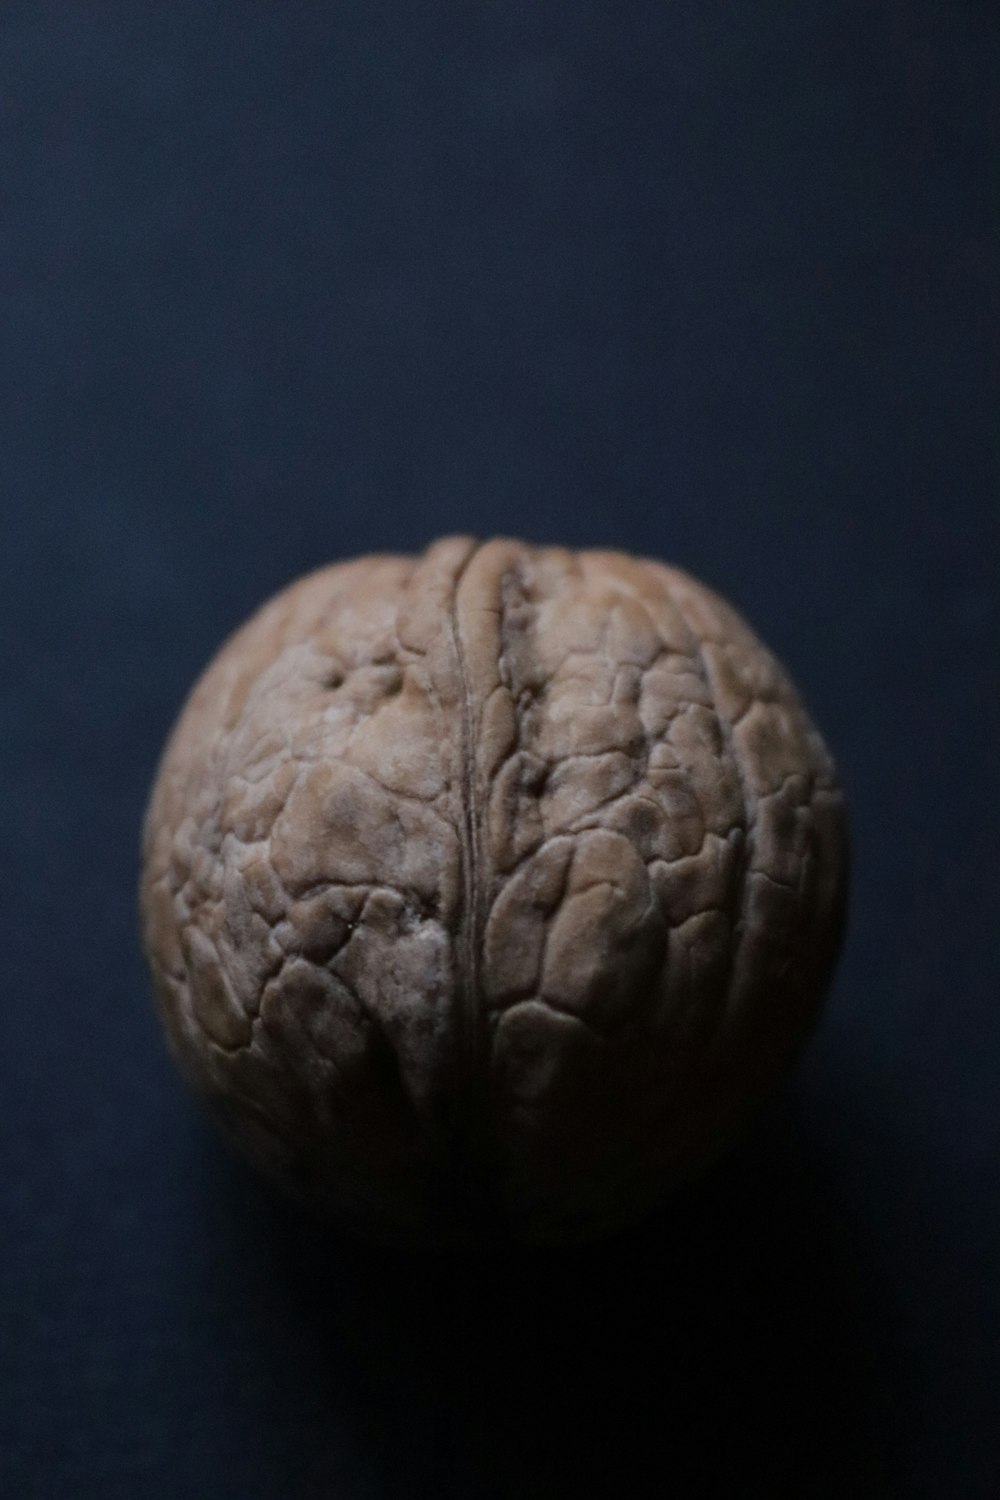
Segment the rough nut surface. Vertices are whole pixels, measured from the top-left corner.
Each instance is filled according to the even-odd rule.
[[[373,556],[308,575],[268,602],[222,649],[194,689],[165,751],[146,817],[141,899],[145,942],[172,1049],[187,1076],[267,1171],[354,1230],[386,1239],[448,1241],[491,1230],[537,1240],[582,1237],[633,1219],[718,1149],[792,1058],[820,1002],[839,940],[847,860],[844,811],[831,760],[780,666],[731,607],[681,571],[625,555],[449,538],[419,557]]]

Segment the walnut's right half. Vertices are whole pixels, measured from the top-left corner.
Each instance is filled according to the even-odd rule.
[[[456,615],[473,725],[476,991],[489,1071],[491,1126],[501,1163],[505,1213],[537,1238],[584,1234],[628,1218],[718,1151],[792,1059],[821,1001],[841,935],[847,864],[845,813],[831,758],[783,670],[735,611],[703,586],[677,570],[616,553],[537,549],[500,541],[474,554],[457,588]]]

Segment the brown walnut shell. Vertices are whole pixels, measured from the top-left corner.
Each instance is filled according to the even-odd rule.
[[[166,747],[146,817],[141,897],[144,938],[172,1050],[186,1075],[258,1163],[297,1194],[358,1233],[403,1242],[449,1242],[493,1232],[536,1241],[582,1238],[633,1220],[716,1153],[787,1067],[816,1013],[839,944],[847,865],[845,812],[831,759],[782,668],[730,606],[682,571],[622,554],[446,538],[419,557],[379,555],[325,568],[285,588],[226,643],[197,684]]]

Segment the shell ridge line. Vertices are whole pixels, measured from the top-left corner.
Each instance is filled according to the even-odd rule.
[[[475,806],[476,729],[473,708],[472,684],[458,616],[458,597],[461,584],[482,543],[475,542],[455,574],[448,623],[456,659],[461,706],[461,770],[460,786],[462,834],[463,902],[459,946],[459,996],[460,1020],[469,1084],[473,1081],[479,1052],[478,1038],[479,950],[480,851],[479,829]]]

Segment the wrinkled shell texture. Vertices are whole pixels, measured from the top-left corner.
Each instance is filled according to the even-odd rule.
[[[842,799],[829,755],[780,666],[731,607],[683,572],[629,555],[448,538],[418,557],[380,555],[329,567],[291,584],[227,642],[195,688],[166,747],[146,818],[141,899],[145,942],[172,1050],[188,1078],[264,1170],[349,1229],[384,1241],[447,1242],[493,1233],[543,1242],[583,1238],[632,1221],[719,1150],[792,1059],[820,1003],[840,936],[847,843]]]

